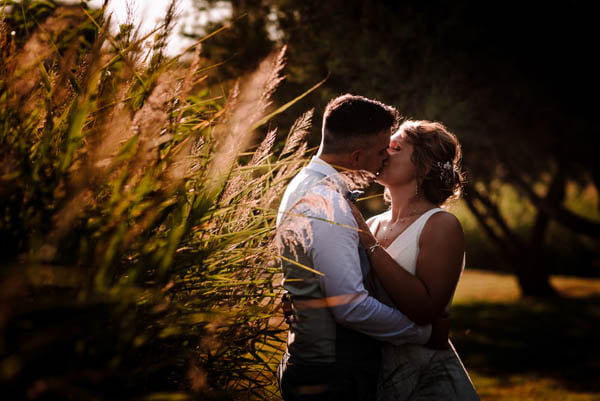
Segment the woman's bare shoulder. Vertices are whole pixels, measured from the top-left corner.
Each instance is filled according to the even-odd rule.
[[[431,215],[423,228],[422,237],[449,235],[455,236],[456,235],[463,235],[462,226],[459,219],[455,215],[450,212],[443,210]]]

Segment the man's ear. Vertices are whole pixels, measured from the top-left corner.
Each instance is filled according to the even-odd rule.
[[[356,169],[360,166],[361,166],[361,162],[363,154],[362,155],[363,150],[359,148],[360,149],[356,149],[349,154],[349,161],[352,167]]]

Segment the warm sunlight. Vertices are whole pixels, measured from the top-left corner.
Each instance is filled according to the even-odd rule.
[[[231,14],[231,4],[221,1],[214,4],[210,10],[198,10],[194,7],[193,0],[177,0],[176,11],[177,20],[174,28],[172,31],[169,42],[167,46],[167,53],[175,56],[194,42],[180,35],[184,31],[191,31],[192,25],[202,25],[209,21],[213,21],[218,20]],[[133,11],[135,20],[139,23],[140,33],[143,35],[149,32],[159,24],[166,13],[167,8],[171,0],[114,0],[109,2],[108,9],[119,24],[126,21],[129,8]],[[101,7],[104,0],[92,0],[87,3],[92,7]],[[71,0],[65,2],[80,3],[76,0]]]
[[[598,337],[600,332],[600,177],[595,146],[598,127],[595,94],[600,91],[600,75],[592,62],[576,62],[596,44],[596,12],[584,2],[565,5],[496,2],[492,14],[483,2],[324,0],[0,0],[0,400],[63,400],[400,401],[423,399],[430,401],[600,401]]]

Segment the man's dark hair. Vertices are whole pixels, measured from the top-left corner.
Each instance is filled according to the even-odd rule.
[[[322,132],[324,153],[334,153],[349,150],[351,146],[357,144],[355,140],[368,141],[368,137],[374,136],[388,129],[392,131],[398,126],[399,114],[395,108],[374,100],[361,96],[345,94],[331,100],[326,106],[323,117],[323,127]]]

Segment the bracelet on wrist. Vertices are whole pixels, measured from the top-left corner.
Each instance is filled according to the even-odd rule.
[[[374,244],[368,248],[368,254],[371,255],[373,254],[376,249],[382,247],[380,243],[377,240]]]

